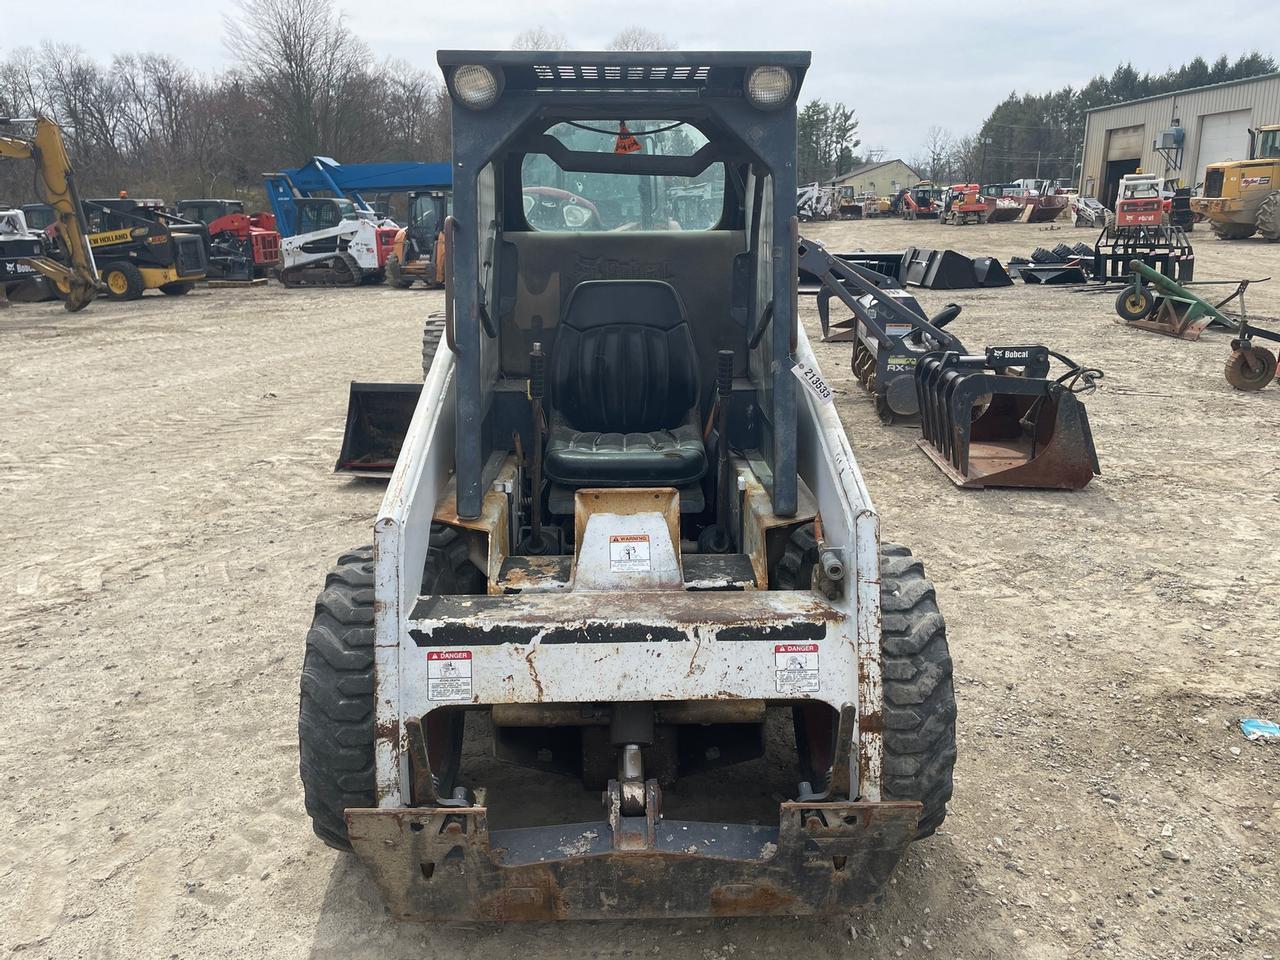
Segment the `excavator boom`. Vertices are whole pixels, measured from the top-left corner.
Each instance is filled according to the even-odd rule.
[[[37,270],[56,286],[67,310],[76,311],[84,308],[96,297],[100,284],[88,237],[88,233],[70,161],[58,125],[46,117],[28,119],[0,118],[0,158],[33,160],[37,167],[37,179],[46,202],[54,209],[56,216],[55,227],[57,236],[66,258],[66,264],[48,257],[25,258],[22,262]],[[31,136],[11,135],[8,131],[19,126],[24,127],[35,126]]]

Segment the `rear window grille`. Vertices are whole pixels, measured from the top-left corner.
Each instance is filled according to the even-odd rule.
[[[549,64],[536,64],[532,69],[539,84],[548,87],[589,85],[603,83],[610,85],[634,85],[638,87],[657,86],[667,87],[676,84],[704,84],[710,73],[710,65],[647,65]]]
[[[1205,182],[1205,196],[1213,198],[1222,196],[1223,176],[1223,171],[1219,170],[1212,170],[1207,172]]]

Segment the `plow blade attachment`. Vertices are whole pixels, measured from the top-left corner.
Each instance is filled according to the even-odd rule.
[[[953,356],[936,354],[921,360],[917,380],[923,437],[917,442],[926,455],[958,486],[968,488],[1001,487],[1078,490],[1086,486],[1100,470],[1085,406],[1071,390],[1051,380],[996,371],[967,369],[949,363]]]
[[[351,382],[343,443],[334,472],[356,476],[389,478],[394,468],[422,389],[420,383],[367,383]]]

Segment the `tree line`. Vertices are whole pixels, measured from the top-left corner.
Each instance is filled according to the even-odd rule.
[[[1076,179],[1087,110],[1190,88],[1247,78],[1277,71],[1277,60],[1255,51],[1232,60],[1223,55],[1211,64],[1201,57],[1159,74],[1140,73],[1129,63],[1118,66],[1110,76],[1098,75],[1079,89],[1069,86],[1047,93],[1012,93],[992,110],[977,132],[958,137],[939,127],[931,127],[921,148],[909,162],[922,176],[935,182],[970,182],[995,183],[1030,177]]]
[[[313,155],[330,155],[346,162],[413,159],[446,160],[450,151],[447,97],[436,74],[396,60],[378,60],[367,45],[353,34],[331,0],[243,0],[226,22],[225,42],[233,64],[226,71],[205,76],[186,67],[178,57],[163,53],[120,54],[101,64],[76,46],[46,41],[36,48],[15,48],[0,64],[0,116],[51,115],[62,126],[83,196],[112,196],[125,189],[135,196],[183,197],[226,196],[260,200],[262,172],[300,164]],[[31,170],[0,163],[0,197],[11,203],[35,200]]]
[[[448,96],[438,72],[394,59],[381,59],[351,29],[332,0],[240,0],[225,22],[224,43],[231,62],[226,70],[202,75],[169,53],[125,53],[100,63],[78,46],[50,41],[10,50],[0,62],[0,117],[51,116],[61,125],[83,197],[108,197],[126,189],[134,197],[184,198],[221,197],[244,199],[256,209],[264,204],[262,173],[300,165],[313,155],[331,156],[345,163],[412,160],[430,162],[450,159],[451,150]],[[0,206],[39,200],[30,165],[0,162]],[[669,49],[674,46],[666,36],[631,26],[614,36],[610,48],[629,50]],[[539,27],[516,35],[514,49],[565,48],[565,37]]]

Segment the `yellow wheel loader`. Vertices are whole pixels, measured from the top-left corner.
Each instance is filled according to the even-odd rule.
[[[1249,160],[1229,161],[1207,165],[1203,196],[1190,199],[1191,209],[1209,221],[1214,232],[1220,239],[1243,239],[1258,234],[1270,242],[1280,241],[1280,124],[1273,124],[1250,130]]]
[[[36,270],[52,284],[68,311],[83,310],[96,296],[100,285],[82,208],[74,180],[72,167],[58,125],[46,117],[22,119],[0,117],[0,159],[33,159],[37,167],[36,181],[48,205],[53,209],[55,234],[61,257],[57,259],[43,254],[22,258],[19,262]]]

